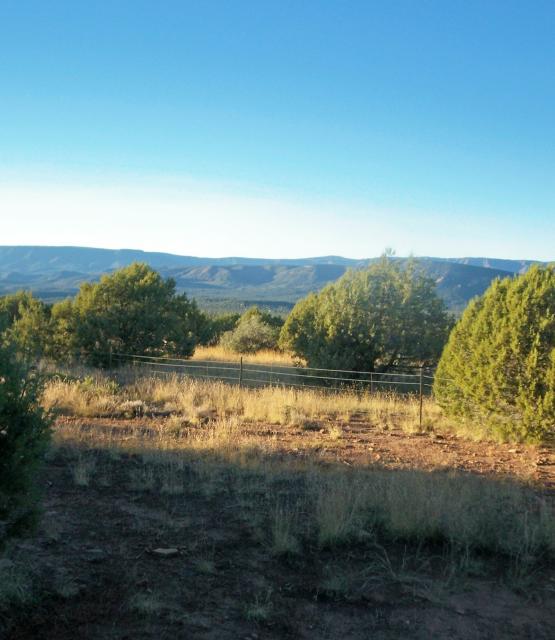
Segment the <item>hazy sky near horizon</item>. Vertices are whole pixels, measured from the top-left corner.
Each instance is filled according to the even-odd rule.
[[[555,3],[551,1],[325,1],[109,1],[81,2],[1,0],[0,13],[0,244],[75,245],[152,250],[206,256],[296,257],[335,254],[358,258],[374,256],[391,246],[399,255],[478,256],[555,260]]]

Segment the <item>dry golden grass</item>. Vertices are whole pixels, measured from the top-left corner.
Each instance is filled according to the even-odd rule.
[[[441,541],[466,559],[470,552],[485,550],[511,557],[519,566],[555,554],[555,522],[552,504],[524,485],[456,473],[430,473],[362,467],[322,466],[310,448],[320,446],[324,437],[329,447],[342,447],[341,422],[363,414],[370,424],[381,429],[402,428],[412,432],[418,423],[418,399],[391,395],[328,394],[312,390],[304,391],[280,388],[242,389],[217,382],[205,382],[172,376],[140,378],[120,388],[101,376],[93,382],[51,380],[44,392],[44,405],[77,416],[103,415],[108,407],[118,415],[122,406],[140,406],[142,411],[162,411],[165,415],[157,421],[127,421],[122,429],[114,422],[111,428],[60,420],[54,433],[55,442],[78,451],[73,473],[77,484],[84,487],[95,480],[87,449],[104,450],[115,456],[124,451],[140,454],[145,466],[129,475],[129,488],[134,491],[158,490],[162,494],[180,496],[194,475],[200,491],[207,497],[235,486],[248,522],[254,511],[263,524],[271,553],[278,555],[297,554],[305,543],[322,548],[383,538],[429,544]],[[280,447],[271,425],[287,426],[301,434],[294,449],[306,452],[302,457],[288,456]],[[441,423],[441,414],[431,399],[424,400],[426,424]],[[328,421],[330,428],[325,435],[310,426],[313,421]]]
[[[184,421],[197,423],[208,419],[234,417],[247,422],[261,422],[267,424],[284,424],[301,427],[320,420],[333,421],[333,437],[339,439],[341,435],[340,423],[361,415],[371,425],[386,429],[396,426],[411,434],[419,430],[419,402],[416,397],[385,393],[365,394],[350,392],[335,393],[317,390],[279,387],[243,388],[217,381],[207,381],[171,375],[161,377],[153,376],[139,377],[119,388],[107,378],[100,376],[86,384],[77,381],[53,380],[46,386],[42,399],[45,407],[66,415],[87,417],[98,416],[129,416],[163,412],[174,415],[167,428],[179,432]],[[423,404],[424,426],[427,431],[432,423],[436,429],[445,427],[446,423],[439,408],[431,398],[425,398]]]
[[[196,360],[207,361],[238,362],[242,356],[245,363],[272,364],[286,366],[293,366],[295,362],[291,354],[275,350],[261,350],[253,354],[246,354],[242,355],[218,345],[213,346],[197,346],[191,359]]]

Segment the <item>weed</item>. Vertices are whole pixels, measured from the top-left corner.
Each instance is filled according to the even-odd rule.
[[[91,454],[80,454],[77,457],[72,469],[72,474],[75,484],[80,487],[88,487],[89,485],[95,470],[97,461]]]
[[[180,461],[171,461],[163,465],[159,470],[161,483],[160,487],[160,491],[165,494],[172,495],[180,495],[184,493],[183,463]]]
[[[316,490],[315,519],[318,544],[322,547],[331,547],[348,541],[360,530],[358,514],[358,510],[360,495],[357,491],[355,485],[345,476],[338,476],[331,479],[323,479],[317,478]]]
[[[158,615],[165,607],[163,603],[157,595],[152,593],[136,593],[129,601],[128,606],[130,610],[140,615],[149,616]]]
[[[273,605],[271,599],[272,593],[272,589],[268,588],[264,594],[259,594],[255,595],[254,600],[245,607],[244,614],[246,619],[258,623],[268,622],[271,616],[273,609]]]
[[[343,434],[343,429],[341,425],[337,423],[334,423],[329,427],[328,432],[330,439],[334,440],[338,440],[342,438]]]
[[[194,566],[196,570],[200,573],[204,575],[215,575],[217,572],[215,563],[212,559],[208,558],[197,558],[194,562]]]
[[[33,582],[29,571],[7,560],[2,560],[0,563],[0,612],[9,608],[23,608],[31,605],[34,601]]]
[[[295,534],[295,527],[297,515],[296,510],[286,505],[277,505],[273,510],[271,514],[271,530],[272,542],[271,549],[273,554],[279,556],[294,555],[300,553],[300,544],[298,539]]]
[[[154,469],[150,466],[145,466],[138,469],[132,469],[129,473],[129,482],[128,486],[131,491],[152,491],[155,485],[155,478]]]

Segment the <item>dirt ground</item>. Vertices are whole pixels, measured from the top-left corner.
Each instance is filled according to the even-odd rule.
[[[330,427],[338,423],[332,420],[316,421],[309,429],[278,424],[263,427],[256,423],[246,426],[245,437],[251,436],[261,442],[270,438],[278,451],[290,457],[309,458],[323,464],[334,462],[350,465],[378,465],[386,469],[410,468],[430,471],[439,469],[468,472],[494,477],[514,478],[535,485],[538,491],[548,494],[555,492],[555,448],[551,446],[541,446],[476,442],[448,433],[423,433],[409,434],[397,428],[387,430],[370,425],[362,415],[352,417],[349,423],[341,423],[341,438],[329,439]],[[118,436],[123,432],[158,429],[164,420],[148,419],[81,418],[64,417],[59,419],[59,424],[66,426],[76,425],[77,427]]]
[[[343,435],[339,443],[332,446],[323,442],[320,446],[316,445],[312,450],[324,459],[337,459],[347,464],[378,464],[386,468],[415,468],[423,470],[446,469],[463,471],[500,477],[516,478],[536,484],[540,490],[548,492],[555,489],[555,453],[552,447],[542,447],[508,444],[473,442],[450,434],[409,434],[397,429],[387,431],[373,428],[361,418],[355,418],[342,428]],[[286,450],[295,452],[295,446],[303,431],[293,431],[288,427],[273,427],[276,431],[278,440]],[[325,433],[327,429],[325,421],[321,426]]]
[[[552,567],[537,566],[529,576],[514,576],[509,568],[485,569],[477,559],[473,569],[458,573],[439,548],[416,549],[401,545],[356,545],[338,550],[310,550],[296,557],[276,557],[269,552],[253,505],[246,505],[224,471],[208,492],[192,479],[179,494],[129,488],[130,473],[143,467],[139,454],[97,452],[93,479],[81,487],[75,480],[76,451],[61,446],[49,459],[42,475],[44,513],[37,536],[16,543],[3,562],[27,569],[37,596],[30,605],[0,615],[0,632],[6,640],[188,638],[207,640],[246,639],[402,639],[552,639],[555,626],[555,574]],[[311,456],[321,465],[378,465],[384,468],[448,469],[515,478],[532,485],[551,500],[555,486],[555,459],[550,448],[474,443],[453,436],[408,435],[398,431],[376,430],[356,418],[343,427],[341,439],[330,440],[326,423],[310,429],[252,426],[253,436],[272,434],[276,455],[296,459]],[[62,424],[101,432],[152,429],[155,420],[61,419]]]

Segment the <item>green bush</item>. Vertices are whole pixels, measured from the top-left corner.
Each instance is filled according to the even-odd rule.
[[[15,344],[20,351],[30,357],[39,357],[47,352],[51,337],[50,307],[33,296],[31,292],[21,291],[0,298],[0,337],[3,342]]]
[[[318,293],[310,295],[296,304],[281,330],[280,347],[307,361],[309,366],[360,371],[386,371],[396,364],[417,365],[437,361],[447,337],[451,322],[443,302],[436,294],[434,281],[424,276],[413,261],[404,267],[385,255],[381,261],[364,270],[347,272],[341,279],[327,286]]]
[[[204,314],[205,321],[202,326],[198,334],[198,344],[205,346],[214,346],[219,342],[223,334],[234,329],[237,325],[241,317],[239,313],[228,312],[228,313],[213,315]]]
[[[14,349],[0,345],[0,547],[7,537],[18,534],[34,523],[37,512],[37,495],[35,481],[36,473],[48,443],[50,421],[38,403],[39,379],[16,357]]]
[[[541,441],[553,435],[555,423],[555,265],[542,268],[535,265],[523,276],[494,281],[482,297],[472,301],[451,333],[438,367],[434,389],[437,400],[448,414],[465,422],[469,428],[486,436],[504,440]]]
[[[282,318],[260,309],[256,306],[252,306],[244,312],[242,316],[235,323],[235,327],[223,333],[220,339],[220,345],[238,353],[254,353],[263,349],[276,349],[278,345],[279,331],[284,322]]]
[[[74,301],[60,303],[52,308],[53,327],[53,342],[60,354],[80,353],[91,365],[108,366],[111,351],[137,355],[171,355],[188,356],[192,355],[198,334],[205,319],[195,303],[185,295],[176,293],[174,280],[164,278],[146,264],[135,263],[103,277],[97,284],[83,283]]]
[[[224,333],[220,341],[220,345],[238,353],[254,353],[263,349],[274,349],[277,347],[278,333],[278,329],[267,324],[259,316],[251,316],[245,319],[242,319],[234,330]]]

